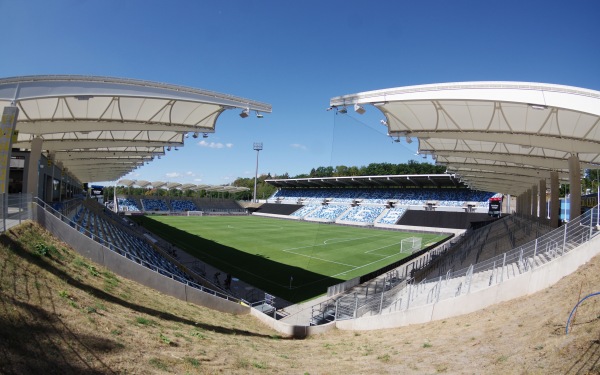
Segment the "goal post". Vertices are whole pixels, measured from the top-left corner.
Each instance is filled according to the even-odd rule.
[[[187,211],[187,216],[203,216],[203,211]]]
[[[422,241],[422,237],[411,237],[403,239],[402,238],[400,245],[400,253],[403,253],[412,254],[420,250],[421,250]]]

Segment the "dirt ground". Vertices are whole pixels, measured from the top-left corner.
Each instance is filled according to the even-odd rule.
[[[283,338],[248,315],[236,316],[221,313],[174,299],[117,276],[81,257],[34,224],[26,222],[0,238],[0,374],[7,374],[219,374],[273,373],[285,374],[600,374],[600,297],[589,298],[578,309],[569,334],[565,334],[565,325],[569,314],[579,299],[600,290],[600,255],[552,287],[533,295],[496,305],[478,312],[442,321],[387,330],[356,332],[337,330],[302,340]]]

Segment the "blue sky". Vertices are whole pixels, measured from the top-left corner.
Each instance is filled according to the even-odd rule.
[[[265,149],[260,152],[259,173],[297,175],[319,166],[353,165],[360,166],[375,162],[403,163],[409,160],[432,161],[415,156],[416,144],[392,143],[380,122],[382,115],[372,106],[365,115],[336,115],[325,110],[332,96],[410,85],[460,81],[500,80],[538,82],[571,85],[600,91],[600,2],[593,0],[571,1],[370,1],[168,1],[0,0],[3,35],[0,73],[3,77],[44,74],[78,74],[133,78],[181,85],[239,96],[272,104],[273,112],[262,119],[238,117],[238,111],[227,111],[217,122],[216,133],[204,140],[188,138],[184,147],[137,170],[126,178],[212,184],[230,183],[237,177],[254,177],[256,157],[252,142],[262,141]]]

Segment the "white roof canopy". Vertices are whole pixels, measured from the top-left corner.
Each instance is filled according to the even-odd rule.
[[[271,105],[233,96],[180,86],[135,80],[104,77],[78,76],[25,76],[0,79],[0,106],[16,105],[20,111],[17,124],[18,138],[13,144],[14,148],[31,149],[31,141],[38,136],[43,139],[42,149],[55,164],[67,169],[80,182],[99,181],[114,181],[154,158],[165,153],[165,146],[183,146],[185,134],[189,132],[200,133],[214,133],[218,117],[228,108],[270,113]]]
[[[391,137],[415,137],[419,139],[419,152],[432,155],[439,163],[447,165],[450,172],[454,171],[473,188],[519,195],[543,178],[549,178],[550,171],[558,171],[560,179],[568,179],[568,158],[572,155],[577,155],[583,168],[600,168],[600,92],[568,86],[520,82],[464,82],[454,83],[413,86],[366,92],[332,98],[329,104],[333,107],[370,104],[381,110],[385,117],[384,123]]]
[[[139,186],[143,188],[152,188],[173,189],[197,191],[202,190],[216,192],[223,192],[235,193],[245,191],[249,191],[250,189],[246,187],[240,187],[228,185],[209,185],[203,184],[197,185],[189,183],[182,184],[175,182],[166,182],[160,181],[150,182],[142,180],[131,180],[126,179],[117,181],[117,185],[130,187],[133,186]]]

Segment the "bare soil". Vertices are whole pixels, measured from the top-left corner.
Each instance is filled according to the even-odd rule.
[[[565,334],[565,325],[570,312],[580,298],[600,290],[600,257],[595,258],[576,272],[544,291],[459,317],[421,325],[367,332],[335,331],[302,340],[284,338],[251,317],[225,314],[180,301],[117,276],[81,257],[33,223],[25,223],[0,237],[0,374],[214,374],[278,373],[286,374],[600,374],[600,297],[589,298],[578,309],[569,334]]]

